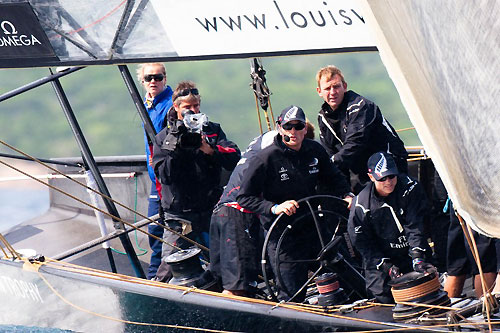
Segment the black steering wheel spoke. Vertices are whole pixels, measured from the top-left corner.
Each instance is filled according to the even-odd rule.
[[[301,207],[296,214],[286,218],[285,214],[280,214],[272,224],[267,233],[262,252],[262,270],[265,283],[270,295],[274,301],[278,301],[276,293],[271,287],[270,279],[266,268],[267,262],[266,257],[273,261],[274,281],[277,282],[282,291],[288,295],[290,302],[301,294],[314,279],[318,275],[328,267],[326,260],[331,252],[336,252],[337,248],[340,243],[341,238],[336,236],[342,223],[346,224],[348,214],[347,203],[341,199],[330,195],[315,195],[297,201]],[[283,278],[282,270],[285,265],[289,267],[293,265],[307,265],[307,269],[314,273],[308,275],[307,281],[297,290],[288,290]],[[293,258],[286,258],[281,254],[294,252]],[[268,253],[274,254],[268,256]]]

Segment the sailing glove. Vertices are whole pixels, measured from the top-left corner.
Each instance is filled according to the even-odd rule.
[[[394,279],[403,275],[400,271],[399,267],[396,266],[391,263],[388,259],[389,258],[383,258],[379,264],[377,265],[377,269],[382,271],[387,274],[388,274],[391,279]]]
[[[422,273],[436,273],[437,271],[437,269],[431,264],[424,261],[420,258],[416,258],[412,260],[413,264],[413,267],[414,271]]]

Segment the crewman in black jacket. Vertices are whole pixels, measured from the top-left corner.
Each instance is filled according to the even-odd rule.
[[[240,157],[240,152],[237,146],[227,139],[219,124],[208,121],[207,116],[199,112],[201,99],[195,84],[187,80],[179,83],[173,94],[173,108],[167,113],[168,125],[157,134],[153,152],[153,166],[155,173],[161,184],[161,205],[164,212],[164,219],[167,226],[180,233],[187,234],[191,238],[201,241],[203,232],[208,237],[211,213],[222,192],[221,179],[222,168],[232,172]],[[189,248],[192,244],[169,231],[165,230],[163,237],[166,242],[181,248]],[[163,260],[156,276],[157,280],[166,281],[171,277],[168,267]],[[178,250],[163,243],[162,258]],[[183,223],[183,220],[191,221],[190,225]]]
[[[401,173],[407,173],[407,153],[403,143],[391,125],[384,117],[376,104],[351,90],[347,90],[347,84],[341,71],[336,67],[331,65],[320,69],[316,76],[318,86],[317,91],[324,101],[318,116],[321,141],[337,167],[351,180],[351,186],[354,192],[358,193],[369,180],[366,175],[366,164],[369,157],[375,152],[384,151],[392,154]]]
[[[309,139],[304,139],[306,133],[304,112],[300,107],[290,106],[282,111],[277,121],[279,134],[275,137],[273,144],[259,152],[250,162],[247,170],[243,178],[237,201],[242,207],[260,215],[262,225],[267,230],[277,215],[284,213],[289,216],[295,214],[299,208],[298,200],[318,193],[316,187],[320,184],[328,188],[328,193],[345,199],[350,203],[352,198],[349,187],[342,173],[331,163],[325,150],[319,143]],[[286,264],[280,267],[287,294],[278,280],[279,298],[283,300],[291,297],[307,279],[307,264]],[[303,258],[314,245],[307,242],[313,230],[292,233],[293,244],[286,244],[281,247],[280,260],[291,260]],[[276,236],[270,239],[268,250],[270,258],[274,258],[279,233],[272,233]],[[271,259],[271,265],[276,274],[275,262]],[[305,292],[295,300],[300,301],[304,296]],[[287,225],[285,218],[281,225]]]
[[[433,266],[426,262],[432,253],[424,235],[424,220],[429,212],[427,200],[420,184],[406,175],[399,174],[397,167],[391,155],[384,152],[379,152],[372,155],[368,161],[368,176],[371,181],[353,200],[348,223],[348,230],[352,243],[362,256],[367,289],[380,303],[394,303],[388,283],[390,280],[413,270],[421,272],[436,270]]]

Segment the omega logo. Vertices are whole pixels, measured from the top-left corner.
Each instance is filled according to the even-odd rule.
[[[34,35],[30,34],[29,35],[23,34],[19,35],[17,30],[13,23],[9,21],[5,20],[0,23],[0,28],[2,29],[4,36],[0,37],[0,47],[4,47],[11,46],[16,47],[29,46],[33,46],[36,44],[43,45]]]
[[[0,27],[3,31],[5,35],[16,34],[18,33],[14,25],[9,21],[2,21],[2,24],[1,22]],[[5,27],[8,26],[10,27],[10,31]]]

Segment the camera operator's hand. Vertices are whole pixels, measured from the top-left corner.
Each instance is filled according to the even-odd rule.
[[[207,143],[205,135],[202,135],[202,141],[201,145],[199,149],[200,150],[204,153],[210,155],[214,154],[214,149]]]

